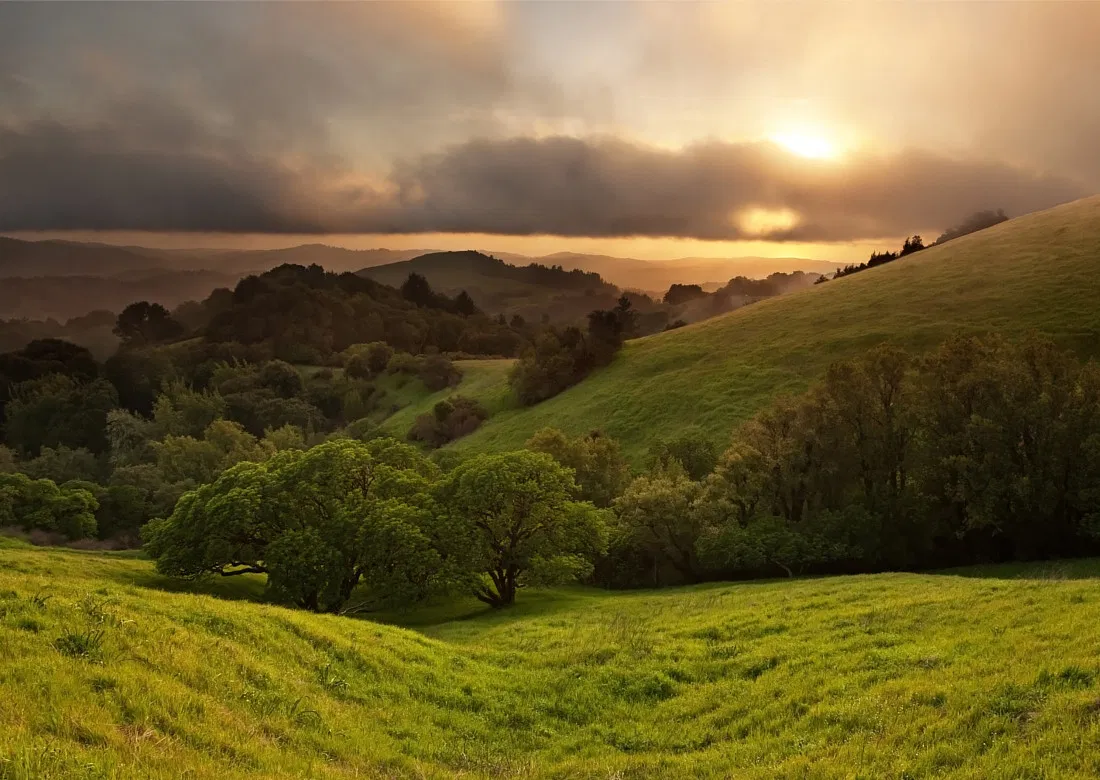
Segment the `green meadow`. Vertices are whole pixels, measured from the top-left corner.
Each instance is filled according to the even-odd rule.
[[[136,555],[33,548],[0,540],[0,773],[3,780],[66,778],[362,778],[449,777],[490,778],[1084,778],[1100,774],[1100,563],[1093,561],[1006,566],[938,573],[815,578],[611,593],[587,589],[525,590],[512,610],[491,613],[471,602],[449,602],[405,614],[349,617],[310,614],[260,603],[258,580],[210,581],[184,591]]]
[[[638,465],[654,439],[672,436],[691,426],[703,426],[724,444],[730,430],[781,394],[801,392],[833,362],[858,355],[873,345],[888,342],[915,349],[930,348],[957,332],[1020,335],[1037,330],[1089,357],[1100,352],[1100,196],[1021,217],[873,269],[774,299],[765,300],[691,326],[628,342],[612,364],[557,396],[530,408],[503,408],[474,433],[453,445],[466,451],[518,449],[539,428],[550,425],[576,436],[598,428],[620,441],[626,454]]]

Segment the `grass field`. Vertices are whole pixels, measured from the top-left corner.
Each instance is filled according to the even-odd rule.
[[[1100,770],[1100,562],[981,569],[935,575],[894,574],[731,584],[617,594],[582,589],[524,592],[513,611],[489,614],[465,602],[395,617],[405,628],[354,618],[318,616],[253,602],[259,582],[236,580],[207,585],[210,596],[173,592],[178,586],[153,574],[150,563],[127,555],[35,549],[0,540],[0,778],[362,778],[366,777],[747,778],[1094,778]]]
[[[1032,330],[1045,332],[1090,356],[1100,352],[1100,196],[1016,219],[883,266],[775,299],[766,300],[696,325],[629,342],[612,365],[558,396],[529,409],[505,410],[455,446],[476,451],[519,448],[535,429],[551,424],[575,435],[599,428],[620,440],[628,456],[638,463],[650,441],[698,424],[724,442],[731,428],[782,393],[802,390],[833,361],[850,356],[886,340],[919,349],[936,345],[956,331],[1019,334]]]
[[[514,361],[509,359],[469,360],[456,361],[455,365],[463,372],[459,386],[432,393],[417,379],[408,380],[403,387],[391,389],[384,383],[394,383],[397,377],[385,375],[377,380],[386,394],[385,401],[400,404],[401,409],[385,418],[381,425],[384,432],[403,440],[418,415],[430,411],[435,404],[453,395],[459,394],[478,400],[491,415],[498,414],[514,405],[514,400],[507,383],[507,375]]]

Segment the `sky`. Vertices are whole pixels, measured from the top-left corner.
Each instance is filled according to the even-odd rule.
[[[27,237],[61,236],[164,246],[279,246],[318,241],[356,247],[478,248],[538,255],[567,250],[644,257],[765,255],[854,260],[916,232],[931,238],[976,210],[1001,208],[1012,216],[1100,192],[1100,45],[1100,3],[1014,2],[739,3],[651,2],[501,2],[466,0],[447,3],[0,3],[0,232]]]

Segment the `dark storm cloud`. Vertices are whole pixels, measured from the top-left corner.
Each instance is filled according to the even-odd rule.
[[[253,155],[246,145],[205,136],[197,126],[158,116],[145,120],[149,126],[171,128],[171,145],[149,145],[133,121],[124,129],[74,129],[43,125],[1,133],[0,181],[18,184],[0,191],[0,230],[73,228],[243,232],[364,233],[465,232],[575,236],[665,236],[710,239],[767,238],[775,240],[826,241],[881,237],[941,228],[972,211],[994,205],[1017,215],[1087,194],[1081,185],[992,162],[962,161],[916,152],[886,157],[860,156],[832,163],[797,159],[770,144],[703,144],[672,152],[609,138],[587,140],[563,137],[471,142],[397,165],[388,181],[373,186],[352,184],[349,172],[335,168],[295,169],[273,157]]]
[[[472,142],[397,168],[392,180],[398,189],[385,219],[370,219],[374,232],[450,231],[513,234],[547,233],[568,236],[669,236],[708,239],[768,238],[779,240],[826,241],[889,236],[951,224],[959,216],[994,203],[1015,215],[1086,195],[1082,186],[1056,177],[1037,175],[995,162],[961,161],[917,151],[887,157],[857,156],[831,163],[797,159],[768,143],[731,144],[708,143],[672,152],[613,139],[586,140],[559,138]],[[768,219],[782,221],[783,211],[795,225],[770,224]]]
[[[129,229],[141,230],[228,231],[316,232],[323,227],[296,211],[299,180],[273,160],[253,157],[246,149],[227,145],[176,143],[170,145],[126,144],[110,126],[77,129],[49,122],[37,122],[20,129],[0,128],[0,230]],[[166,137],[184,141],[185,125],[172,125]]]
[[[832,12],[798,13],[798,58],[778,57],[764,38],[754,47],[727,44],[789,27],[773,24],[771,5],[762,6],[761,18],[708,3],[697,7],[707,17],[677,33],[669,22],[691,18],[678,9],[656,21],[627,16],[652,13],[654,6],[608,6],[607,32],[570,33],[569,23],[549,28],[538,14],[577,14],[567,6],[386,4],[0,3],[0,231],[101,229],[283,233],[395,233],[446,232],[838,241],[943,229],[976,209],[1001,208],[1014,215],[1088,194],[1099,184],[1093,145],[1100,102],[1086,87],[1095,57],[1093,15],[1064,10],[1037,21],[983,9],[959,27],[992,29],[998,40],[1022,40],[1027,31],[1050,28],[1050,42],[1012,52],[1037,67],[1018,66],[1010,79],[970,68],[897,70],[898,59],[880,55],[874,29],[857,28],[862,47],[834,37],[851,19],[827,23]],[[659,147],[624,139],[642,115],[683,120],[687,137],[715,135],[710,125],[687,126],[697,111],[677,110],[676,95],[696,87],[694,107],[715,106],[714,123],[725,123],[723,85],[759,84],[745,94],[771,94],[770,79],[822,96],[835,89],[834,104],[893,116],[928,135],[967,117],[985,148],[933,145],[953,152],[850,153],[836,162],[798,159],[765,142],[716,142]],[[625,124],[598,122],[603,71],[629,79],[630,67],[605,58],[631,46],[614,35],[641,29],[677,44],[635,83],[611,83]],[[871,46],[886,71],[837,56]],[[911,95],[938,95],[943,101],[934,111]],[[732,13],[732,33],[710,15]],[[986,118],[995,117],[998,132],[985,138]],[[923,10],[878,10],[910,18]],[[922,136],[904,136],[907,145],[920,149]],[[885,83],[860,75],[882,72]]]

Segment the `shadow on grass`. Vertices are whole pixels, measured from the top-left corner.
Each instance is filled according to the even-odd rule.
[[[210,575],[195,579],[178,578],[161,575],[151,569],[147,571],[130,571],[118,572],[111,577],[120,583],[162,592],[204,595],[224,600],[271,603],[264,595],[265,583],[263,578],[255,575],[226,578]]]
[[[1029,580],[1067,580],[1100,579],[1100,558],[1084,558],[1025,562],[1018,562],[961,567],[928,572],[929,574],[984,579]]]

